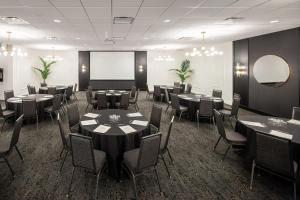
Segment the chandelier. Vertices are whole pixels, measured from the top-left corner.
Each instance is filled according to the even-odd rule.
[[[213,46],[209,48],[204,46],[201,46],[200,49],[194,48],[193,49],[191,52],[187,52],[184,54],[188,57],[189,56],[212,56],[223,55],[223,52],[221,51],[217,51]],[[202,41],[204,44],[205,34],[207,32],[201,32],[202,36]]]
[[[157,56],[155,59],[155,61],[174,61],[174,58],[169,55],[167,56]]]
[[[55,47],[52,47],[52,54],[50,55],[45,56],[44,59],[47,61],[59,61],[63,60],[63,58],[57,55],[55,55]]]
[[[17,48],[15,48],[11,42],[11,34],[12,34],[11,32],[7,32],[8,36],[7,43],[5,44],[1,44],[1,48],[0,55],[3,54],[1,55],[8,56],[21,56],[21,57],[29,55],[26,53],[28,52],[23,52],[21,49]]]

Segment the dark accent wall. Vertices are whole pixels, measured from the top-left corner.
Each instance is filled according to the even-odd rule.
[[[285,117],[291,117],[292,109],[293,106],[299,106],[300,82],[300,78],[299,74],[300,70],[300,29],[298,28],[277,32],[237,41],[235,41],[233,45],[234,49],[234,64],[233,69],[235,73],[236,61],[241,63],[248,60],[248,74],[241,77],[234,76],[234,85],[233,89],[235,93],[240,93],[242,97],[247,99],[243,101],[243,106],[252,110],[276,116]],[[253,68],[256,61],[264,55],[276,55],[282,57],[288,64],[290,68],[290,76],[287,82],[283,85],[279,87],[272,87],[260,84],[256,81],[253,75]]]
[[[144,90],[146,88],[147,78],[147,52],[145,51],[135,51],[135,80],[90,80],[90,51],[79,51],[78,57],[79,61],[78,69],[79,79],[79,90],[82,91],[86,90],[90,84],[95,90],[104,89],[124,89],[128,90],[129,89],[134,85],[135,85],[140,89]],[[86,71],[82,73],[82,67],[83,63],[86,67]],[[139,66],[143,64],[143,72],[139,72]]]

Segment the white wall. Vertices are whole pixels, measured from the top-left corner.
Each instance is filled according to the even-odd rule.
[[[226,104],[232,104],[232,94],[233,90],[232,81],[233,77],[232,72],[233,61],[232,54],[232,42],[222,44],[217,44],[213,45],[218,51],[222,51],[225,53],[221,56],[217,56],[209,57],[204,56],[200,57],[187,57],[191,62],[191,69],[193,69],[193,73],[190,79],[187,80],[187,83],[191,83],[193,86],[192,92],[206,94],[211,95],[213,89],[221,89],[223,92],[223,98]],[[168,69],[173,68],[178,68],[183,60],[185,59],[185,51],[148,51],[147,65],[148,75],[148,84],[151,86],[157,84],[165,84],[172,85],[174,81],[179,81],[179,79],[176,75],[174,71],[168,71]],[[154,58],[160,55],[169,55],[173,57],[174,61],[170,62],[164,61],[155,61]]]
[[[4,99],[4,91],[7,90],[12,90],[13,88],[13,61],[12,57],[8,57],[0,56],[0,68],[3,68],[3,82],[0,82],[0,99]]]

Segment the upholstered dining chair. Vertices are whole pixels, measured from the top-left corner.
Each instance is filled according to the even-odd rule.
[[[165,90],[165,100],[167,104],[167,106],[165,112],[167,112],[167,110],[168,110],[171,105],[172,107],[171,102],[168,90],[166,88]]]
[[[75,83],[72,93],[72,94],[76,100],[78,100],[77,95],[76,97],[77,87],[77,83]]]
[[[60,158],[64,152],[66,152],[61,165],[60,168],[60,170],[61,172],[64,165],[66,158],[70,152],[71,151],[70,142],[70,138],[69,134],[71,133],[67,133],[64,128],[60,117],[60,115],[58,112],[57,116],[57,120],[59,127],[60,131],[60,135],[62,142],[62,146],[63,144],[62,150],[60,154]]]
[[[157,166],[160,149],[161,137],[161,133],[144,136],[141,140],[140,148],[135,149],[127,151],[124,153],[122,166],[128,173],[132,177],[133,181],[134,190],[136,199],[138,199],[137,189],[136,182],[136,177],[143,175],[145,172],[154,171],[156,176],[160,192],[161,192],[161,188],[158,175],[156,166]]]
[[[127,110],[129,106],[129,93],[122,93],[121,95],[120,102],[116,102],[116,104],[115,104],[118,109],[123,109]]]
[[[30,86],[30,94],[36,94],[36,90],[35,86]]]
[[[208,98],[201,98],[199,104],[199,108],[196,112],[197,124],[199,130],[199,122],[200,118],[206,118],[210,120],[213,124],[213,125],[215,124],[213,110],[213,100]]]
[[[139,90],[140,92],[139,88],[135,93],[135,95],[134,99],[129,99],[129,105],[135,106],[134,107],[137,112],[139,109],[138,104]]]
[[[153,97],[154,91],[149,90],[149,86],[150,85],[146,84],[146,89],[147,93],[146,98],[147,99],[152,95]]]
[[[132,86],[131,89],[129,98],[132,99],[134,99],[135,98],[137,89],[136,86]]]
[[[181,118],[183,113],[187,113],[188,111],[188,107],[187,107],[180,105],[179,98],[176,94],[172,94],[171,92],[170,96],[171,94],[171,100],[172,110],[171,115],[176,115],[176,112],[179,112],[180,113],[179,117],[179,121]]]
[[[213,88],[212,97],[222,98],[222,90],[218,90],[214,89]]]
[[[180,82],[174,82],[174,87],[179,87],[180,89]]]
[[[102,174],[105,168],[106,162],[106,154],[105,152],[94,149],[93,144],[92,138],[90,137],[85,136],[76,134],[70,134],[70,142],[72,158],[72,164],[73,166],[71,179],[68,191],[68,196],[72,195],[71,194],[73,178],[74,178],[75,169],[83,169],[87,172],[89,172],[96,176],[97,180],[96,181],[95,195],[95,199],[98,199],[98,184]]]
[[[73,85],[69,85],[67,88],[66,93],[66,99],[69,100],[70,100],[73,93]]]
[[[164,99],[164,95],[165,94],[161,93],[161,89],[159,85],[154,85],[154,86],[153,101],[157,99],[158,97],[162,103],[163,97]]]
[[[5,137],[1,138],[0,145],[0,158],[3,158],[5,162],[9,168],[12,175],[14,178],[14,172],[7,158],[12,152],[12,151],[14,148],[17,152],[22,162],[24,161],[22,156],[17,146],[21,129],[23,122],[23,115],[21,115],[16,121],[13,129],[12,136],[10,137]]]
[[[292,119],[299,120],[300,120],[300,107],[293,107],[292,115]]]
[[[79,133],[81,132],[80,127],[80,116],[78,108],[78,105],[76,103],[72,103],[72,104],[67,105],[67,112],[69,127],[71,133]]]
[[[89,90],[87,91],[86,92],[87,106],[85,110],[85,112],[88,110],[89,106],[92,106],[92,110],[97,104],[97,100],[93,99],[92,98],[91,93]]]
[[[292,145],[291,140],[282,138],[267,134],[256,132],[256,148],[255,158],[253,159],[252,166],[250,185],[250,189],[252,189],[253,182],[255,169],[256,168],[263,170],[292,182],[294,191],[293,192],[294,200],[298,199],[296,195],[297,193],[296,188],[297,179],[297,175],[299,167],[298,163],[295,162],[294,155],[292,149]]]
[[[53,95],[57,94],[56,93],[56,87],[48,87],[48,92],[46,93]]]
[[[99,93],[95,96],[97,96],[97,108],[98,110],[105,109],[109,108],[109,104],[110,105],[108,101],[107,103],[107,98],[105,93]]]
[[[179,87],[174,87],[173,90],[173,94],[177,94],[177,95],[181,93],[181,88]]]
[[[28,95],[29,94],[31,94],[30,85],[29,83],[27,86]]]
[[[232,124],[232,120],[233,120],[237,121],[238,119],[238,114],[240,103],[240,97],[238,96],[234,96],[232,104],[231,109],[225,109],[227,108],[223,109],[219,110],[219,111],[223,116],[224,120],[225,118],[229,119],[230,124],[232,128],[234,128]]]
[[[47,85],[48,84],[44,83],[39,84],[42,86],[40,87],[47,87]]]
[[[7,101],[8,99],[14,97],[14,91],[12,90],[5,90],[4,92],[4,96],[5,104],[6,108],[3,110],[10,109],[12,110],[12,108],[9,108],[9,103]]]
[[[17,115],[15,115],[15,111],[13,110],[8,110],[10,109],[3,110],[1,104],[0,107],[0,118],[2,118],[4,120],[1,128],[1,133],[3,130],[4,126],[7,121],[8,120],[13,118]]]
[[[58,114],[59,110],[60,112],[61,106],[60,108],[61,102],[61,94],[57,94],[56,96],[55,94],[52,100],[52,106],[47,107],[44,109],[45,113],[47,113],[50,117],[53,124],[53,114]]]
[[[228,152],[231,148],[234,145],[241,146],[245,146],[247,141],[246,137],[245,137],[239,133],[232,130],[227,130],[226,132],[224,126],[223,122],[223,118],[221,113],[214,109],[214,114],[216,122],[218,132],[220,136],[219,137],[214,147],[214,151],[215,151],[217,146],[221,139],[222,139],[229,145],[226,150],[222,160],[224,160],[226,157]]]
[[[191,93],[192,87],[193,86],[189,83],[190,84],[187,84],[186,92],[184,93]]]
[[[36,128],[38,131],[39,125],[39,117],[37,109],[36,99],[22,99],[22,111],[24,119],[35,119],[36,121]]]
[[[149,125],[150,123],[150,132],[151,134],[155,134],[155,133],[159,132],[160,128],[161,119],[162,111],[162,107],[161,107],[157,105],[153,104],[151,113],[150,118]]]

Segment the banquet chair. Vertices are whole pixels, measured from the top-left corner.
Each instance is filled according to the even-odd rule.
[[[62,156],[63,152],[67,152],[66,153],[63,159],[62,163],[60,167],[60,170],[61,172],[64,165],[66,158],[71,151],[70,142],[70,136],[68,132],[67,134],[63,126],[62,122],[60,118],[60,114],[58,112],[57,117],[57,121],[59,126],[61,139],[62,141],[62,146],[63,144],[62,150],[60,154],[60,158]]]
[[[78,108],[78,105],[75,103],[71,103],[73,104],[67,105],[67,112],[69,127],[70,132],[73,133],[79,133],[81,132],[80,125],[80,116]]]
[[[120,102],[116,102],[116,104],[115,104],[118,109],[123,109],[127,110],[129,106],[129,93],[122,93],[120,100]]]
[[[24,119],[33,119],[33,117],[36,121],[36,128],[38,131],[39,123],[39,118],[37,108],[36,99],[22,99],[22,112]]]
[[[73,85],[69,85],[66,90],[66,98],[67,100],[71,100],[71,97],[73,93]]]
[[[298,107],[293,107],[292,115],[292,119],[299,120],[300,120],[300,108]]]
[[[23,115],[21,115],[16,121],[13,129],[12,136],[10,137],[5,137],[1,138],[0,149],[0,158],[3,158],[5,162],[9,168],[12,175],[14,178],[14,172],[7,158],[12,152],[12,151],[14,148],[17,152],[22,162],[24,162],[23,158],[17,146],[21,129],[23,122]]]
[[[181,88],[179,87],[174,87],[173,92],[173,94],[180,94],[181,92]]]
[[[87,91],[86,92],[87,106],[85,110],[85,113],[87,111],[89,106],[91,105],[92,106],[92,110],[97,104],[97,100],[93,99],[92,100],[91,92],[89,90]]]
[[[139,110],[138,103],[139,89],[135,92],[135,96],[134,99],[129,99],[129,105],[135,106],[134,107],[137,112]]]
[[[191,93],[192,87],[193,86],[189,83],[188,85],[187,83],[187,88],[185,93]]]
[[[76,95],[77,89],[77,83],[75,83],[72,93],[72,94],[76,100],[78,100]]]
[[[104,171],[106,163],[106,153],[102,151],[94,149],[93,144],[92,138],[90,137],[80,135],[76,134],[70,134],[70,142],[72,158],[72,166],[73,164],[72,174],[67,196],[70,197],[71,193],[73,179],[74,177],[75,169],[83,169],[87,172],[89,172],[96,176],[95,200],[96,199],[98,199],[98,186],[99,180]]]
[[[221,113],[214,109],[214,115],[216,122],[218,132],[220,136],[219,137],[215,145],[213,150],[215,151],[217,146],[221,139],[222,139],[229,145],[226,150],[222,160],[224,161],[228,152],[231,148],[233,146],[245,146],[247,141],[246,137],[245,137],[239,133],[232,130],[227,130],[226,132],[224,126],[223,122],[223,118]]]
[[[30,94],[36,94],[36,90],[35,86],[30,86]]]
[[[134,99],[135,98],[137,89],[136,86],[132,86],[131,89],[129,99]]]
[[[174,82],[174,87],[179,87],[180,89],[180,82]]]
[[[97,96],[97,108],[98,110],[105,109],[109,108],[109,104],[110,105],[108,101],[107,103],[107,98],[105,93],[98,93]]]
[[[213,88],[212,97],[222,98],[222,90],[218,90],[214,89]]]
[[[50,117],[53,124],[53,114],[58,114],[59,110],[61,109],[60,104],[61,106],[61,95],[59,94],[56,95],[55,94],[52,100],[52,106],[47,107],[44,109],[45,113],[47,113]]]
[[[146,84],[146,89],[147,93],[146,98],[147,99],[152,95],[153,97],[154,91],[151,91],[149,90],[149,86],[150,85]]]
[[[140,176],[147,172],[152,171],[156,172],[155,173],[159,188],[159,189],[161,193],[161,188],[157,171],[156,166],[157,166],[160,149],[161,137],[161,133],[157,133],[159,134],[153,134],[148,136],[142,137],[140,145],[140,148],[135,149],[124,152],[122,167],[127,173],[131,175],[133,182],[134,190],[136,199],[138,199],[137,189],[136,182],[136,177]]]
[[[153,104],[151,113],[150,118],[149,124],[150,126],[150,132],[151,134],[155,134],[155,133],[159,132],[160,128],[161,119],[162,111],[162,107]]]
[[[0,107],[0,118],[2,118],[4,120],[1,128],[1,133],[3,130],[4,126],[7,121],[8,120],[14,118],[15,118],[16,114],[17,113],[13,110],[8,110],[10,109],[3,110],[1,104]]]
[[[170,96],[171,94],[171,100],[172,110],[171,115],[176,115],[176,112],[180,112],[179,119],[180,120],[183,113],[187,113],[188,112],[188,108],[184,106],[180,105],[179,98],[176,94],[172,94],[171,92]]]
[[[42,86],[40,87],[47,87],[47,85],[48,84],[44,83],[39,84]]]
[[[56,93],[56,87],[48,87],[48,92],[47,93],[51,95],[55,95]]]
[[[14,109],[13,105],[10,109],[9,104],[7,101],[8,99],[14,97],[14,91],[12,90],[5,90],[4,92],[4,96],[5,104],[6,108],[3,110],[9,109],[13,110]]]
[[[156,85],[154,85],[154,86],[153,101],[157,99],[157,96],[158,98],[159,96],[161,103],[164,97],[164,95],[165,94],[161,93],[161,89],[160,86]]]
[[[298,199],[297,198],[296,193],[297,174],[299,165],[295,162],[294,155],[292,149],[292,145],[291,140],[283,138],[277,137],[272,135],[256,132],[256,151],[255,156],[252,162],[252,166],[250,184],[250,189],[252,189],[254,174],[256,168],[260,169],[285,179],[293,183],[293,192],[294,200]]]
[[[231,127],[234,128],[232,124],[232,120],[233,120],[237,121],[238,119],[238,114],[240,103],[240,98],[238,96],[234,96],[231,109],[225,109],[227,108],[219,110],[220,114],[221,113],[223,117],[223,119],[228,118],[230,123]]]
[[[168,90],[166,88],[165,90],[165,100],[167,104],[167,107],[165,111],[166,113],[167,111],[168,110],[171,105],[172,107],[171,103]]]
[[[31,93],[30,86],[28,83],[27,88],[28,94],[30,94]]]
[[[198,108],[196,112],[197,124],[199,130],[199,122],[200,118],[206,118],[210,120],[213,124],[214,126],[215,124],[213,110],[213,100],[211,99],[205,98],[201,98],[199,104],[199,110]]]
[[[168,145],[170,137],[173,124],[174,120],[174,116],[172,116],[172,118],[169,124],[168,131],[166,137],[162,137],[160,148],[160,152],[159,153],[160,157],[163,161],[164,165],[169,176],[169,178],[170,176],[171,178],[170,173],[164,158],[164,155],[167,153],[172,163],[173,163],[173,159],[168,148]]]

